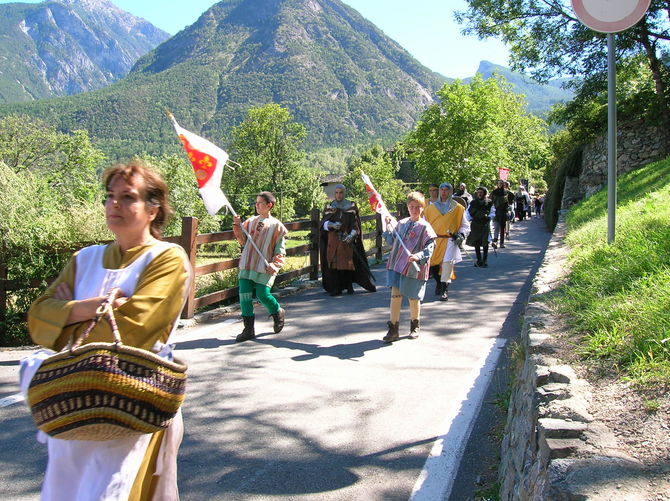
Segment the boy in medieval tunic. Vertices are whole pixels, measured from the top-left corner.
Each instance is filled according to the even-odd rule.
[[[443,301],[448,301],[448,286],[455,277],[453,270],[456,263],[462,261],[460,246],[469,230],[469,224],[464,215],[465,211],[464,207],[455,201],[452,196],[454,187],[449,183],[441,183],[440,188],[440,196],[438,201],[428,206],[425,211],[425,217],[437,234],[436,246],[430,261],[430,274],[436,281],[435,293]]]
[[[357,283],[370,292],[376,291],[361,238],[361,226],[359,212],[356,203],[345,199],[345,187],[339,183],[335,188],[334,200],[326,205],[320,225],[320,253],[322,273],[322,287],[332,296],[336,296],[346,289],[349,295],[354,293],[353,282]]]
[[[285,250],[285,237],[288,231],[279,220],[271,216],[270,212],[276,201],[274,195],[267,190],[257,195],[255,204],[258,215],[246,220],[242,224],[240,216],[233,217],[233,231],[238,241],[243,248],[239,264],[239,292],[241,313],[244,325],[243,331],[236,337],[236,341],[240,342],[255,338],[255,317],[253,309],[253,295],[254,289],[258,299],[273,319],[273,329],[276,334],[284,328],[285,312],[270,291],[278,272],[284,264]],[[245,233],[240,225],[244,226]]]
[[[495,217],[495,209],[492,202],[487,198],[488,190],[481,186],[475,191],[475,197],[469,205],[465,215],[470,222],[470,232],[466,240],[467,245],[475,248],[477,260],[474,267],[488,267],[487,261],[490,232],[490,220]]]
[[[434,242],[436,235],[432,227],[421,217],[426,203],[423,195],[418,192],[412,192],[407,197],[407,206],[410,216],[400,221],[395,226],[391,217],[387,217],[387,230],[383,236],[392,247],[387,264],[387,285],[391,288],[390,319],[388,323],[388,331],[383,341],[387,343],[391,343],[399,339],[399,323],[402,298],[407,297],[409,301],[410,311],[410,330],[408,335],[409,339],[415,339],[419,336],[420,303],[425,294],[425,289],[429,274],[429,267],[428,263],[434,248]]]

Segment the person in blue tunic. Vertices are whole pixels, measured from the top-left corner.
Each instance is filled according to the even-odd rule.
[[[392,218],[387,217],[387,229],[383,235],[386,240],[392,247],[387,264],[387,285],[391,287],[390,318],[388,322],[388,331],[383,341],[387,343],[391,343],[399,339],[399,329],[400,313],[403,297],[408,297],[410,309],[410,329],[408,337],[415,340],[419,335],[420,303],[424,296],[427,281],[429,277],[429,261],[434,248],[434,241],[437,236],[431,225],[421,216],[426,205],[424,196],[418,192],[410,192],[407,197],[407,206],[410,216],[395,223]]]

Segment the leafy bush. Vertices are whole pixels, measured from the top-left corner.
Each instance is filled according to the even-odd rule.
[[[0,199],[0,232],[2,240],[0,248],[0,259],[7,267],[9,280],[16,280],[26,284],[32,279],[42,280],[45,287],[48,280],[58,274],[70,256],[70,252],[77,243],[112,238],[106,227],[100,204],[65,197],[49,184],[47,178],[29,171],[16,174],[5,164],[0,162],[0,191],[3,195]],[[24,344],[28,342],[21,319],[23,314],[40,291],[36,289],[26,289],[9,293],[7,317],[0,336],[0,345]]]

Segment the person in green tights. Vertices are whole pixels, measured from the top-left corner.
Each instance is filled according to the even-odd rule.
[[[245,329],[236,337],[237,343],[255,338],[255,319],[253,307],[253,292],[273,319],[273,331],[278,334],[284,327],[285,312],[270,291],[277,274],[283,265],[285,256],[285,239],[287,230],[282,223],[270,214],[276,200],[270,191],[263,191],[257,195],[255,204],[257,215],[242,222],[239,216],[233,217],[233,231],[242,249],[239,265],[239,292],[241,313]]]

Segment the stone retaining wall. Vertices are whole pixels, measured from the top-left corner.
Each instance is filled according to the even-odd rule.
[[[499,474],[501,500],[506,501],[606,499],[629,499],[626,486],[622,487],[620,479],[628,477],[642,465],[618,451],[615,437],[603,424],[596,422],[588,411],[591,394],[590,385],[577,377],[573,369],[555,357],[557,323],[542,301],[542,297],[558,285],[564,276],[566,251],[563,242],[565,226],[562,215],[547,248],[543,262],[535,278],[525,314],[520,341],[525,349],[525,360],[513,390],[501,452],[501,461]]]
[[[667,155],[668,134],[660,127],[645,124],[640,121],[635,123],[619,124],[617,131],[617,171],[619,175],[662,158]],[[608,160],[607,155],[607,135],[603,135],[585,148],[583,152],[581,172],[578,176],[566,178],[561,206],[562,209],[567,209],[573,204],[592,195],[607,183]]]

